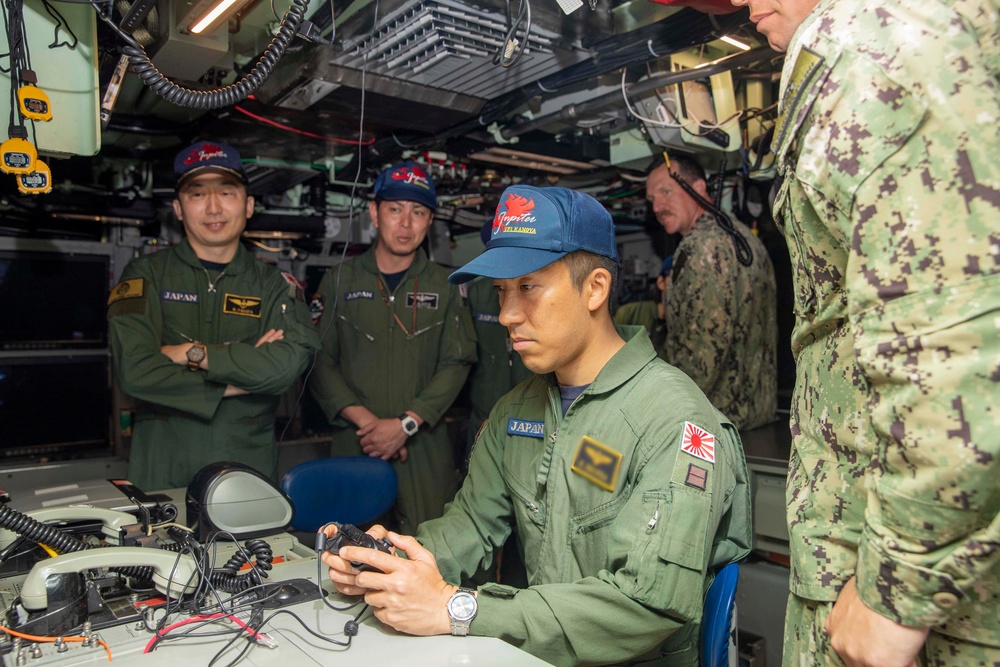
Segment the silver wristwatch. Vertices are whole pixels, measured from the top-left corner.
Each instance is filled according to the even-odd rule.
[[[402,429],[407,436],[413,436],[419,429],[419,424],[413,417],[406,413],[404,413],[399,416],[402,425]]]
[[[478,603],[474,590],[463,588],[459,588],[451,597],[447,605],[447,610],[450,618],[451,634],[455,636],[464,636],[468,635],[470,625],[478,610]]]

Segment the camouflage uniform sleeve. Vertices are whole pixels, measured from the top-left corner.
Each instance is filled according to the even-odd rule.
[[[826,92],[829,107],[826,158],[797,168],[814,173],[811,196],[816,210],[828,212],[849,250],[846,284],[857,366],[863,377],[873,442],[858,444],[873,451],[866,520],[859,546],[856,589],[867,606],[907,626],[963,623],[950,613],[960,599],[995,615],[987,590],[996,586],[996,568],[1000,551],[1000,411],[995,407],[1000,377],[1000,168],[984,146],[1000,146],[997,86],[975,37],[954,20],[945,26],[916,12],[899,21],[898,30],[872,31],[899,44],[881,47],[895,58],[883,60],[842,52]],[[929,41],[923,49],[906,46],[915,34]],[[948,39],[934,39],[948,29]]]
[[[667,293],[665,310],[666,334],[659,356],[688,375],[704,393],[710,396],[724,374],[723,364],[727,351],[734,341],[735,309],[734,295],[729,273],[733,268],[727,260],[724,249],[716,245],[702,243],[700,239],[695,239],[693,244],[675,259],[675,268]]]

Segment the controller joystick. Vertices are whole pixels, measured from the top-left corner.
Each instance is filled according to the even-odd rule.
[[[337,554],[340,548],[346,546],[359,546],[378,550],[388,554],[392,554],[393,546],[388,540],[374,538],[351,524],[341,524],[333,521],[333,525],[337,527],[337,534],[326,539],[325,548],[329,552]],[[361,571],[367,571],[382,572],[376,567],[351,560],[351,565]]]

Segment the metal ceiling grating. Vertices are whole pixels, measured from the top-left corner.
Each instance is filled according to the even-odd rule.
[[[503,43],[507,28],[502,16],[450,0],[426,0],[405,5],[382,20],[375,32],[345,45],[344,53],[335,59],[336,64],[360,69],[366,57],[369,71],[405,81],[488,99],[545,76],[590,55],[588,52],[568,44],[556,33],[534,22],[531,27],[526,49],[516,66],[506,69],[493,64],[493,57]]]

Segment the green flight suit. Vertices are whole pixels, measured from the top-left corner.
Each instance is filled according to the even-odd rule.
[[[453,449],[442,417],[457,396],[476,357],[474,328],[458,288],[447,283],[448,271],[430,261],[419,249],[409,270],[386,304],[379,286],[374,245],[366,253],[326,272],[317,294],[325,308],[320,322],[321,350],[310,383],[311,391],[329,420],[337,427],[331,447],[331,456],[362,455],[356,428],[338,415],[343,408],[362,404],[380,418],[394,418],[410,409],[425,421],[419,432],[407,439],[408,461],[393,460],[399,483],[396,516],[404,533],[412,534],[423,520],[439,517],[458,488]]]
[[[773,144],[782,181],[774,205],[776,219],[783,224],[793,263],[796,324],[791,343],[798,367],[791,414],[792,448],[787,491],[792,577],[785,652],[787,665],[828,664],[836,660],[822,623],[850,576],[864,605],[899,624],[932,628],[917,661],[920,665],[991,665],[1000,663],[1000,240],[1000,87],[1000,4],[995,0],[888,3],[822,0],[790,41],[782,77],[782,91]],[[803,604],[817,613],[800,613]]]
[[[153,490],[186,486],[201,468],[215,461],[228,460],[244,463],[272,477],[276,476],[277,456],[273,421],[280,397],[299,377],[318,347],[318,338],[300,291],[293,280],[240,245],[235,256],[222,273],[205,269],[185,238],[179,245],[130,261],[109,298],[108,317],[115,372],[121,391],[137,399],[128,476],[139,488]],[[208,371],[193,371],[172,362],[160,352],[160,347],[193,341],[207,344]],[[259,338],[271,328],[284,330],[283,340],[254,347]],[[244,396],[222,398],[227,384],[250,391]]]
[[[658,359],[645,331],[637,326],[619,330],[629,340],[562,416],[558,388],[551,374],[524,381],[498,402],[472,453],[468,478],[443,517],[421,526],[416,538],[434,554],[445,581],[457,584],[487,563],[515,526],[522,545],[529,585],[525,590],[492,583],[479,587],[479,612],[471,624],[470,634],[498,637],[556,665],[613,663],[662,656],[664,665],[698,665],[698,627],[712,570],[742,557],[749,552],[751,516],[747,472],[738,433],[686,375]],[[708,455],[709,433],[714,437],[713,455]]]
[[[777,376],[776,353],[777,338],[776,285],[773,266],[763,243],[742,224],[736,222],[734,230],[746,240],[754,260],[749,268],[739,263],[732,238],[719,226],[711,214],[703,213],[675,250],[670,284],[665,297],[666,335],[659,355],[666,361],[688,374],[705,393],[709,400],[741,429],[752,429],[774,420],[777,400]]]
[[[614,316],[615,324],[619,326],[630,326],[637,325],[642,326],[646,329],[648,334],[652,335],[657,326],[658,314],[658,306],[657,301],[643,300],[626,303],[620,306]]]
[[[487,418],[497,400],[520,382],[533,376],[532,372],[525,368],[519,354],[512,350],[508,330],[499,323],[500,304],[491,278],[479,278],[468,285],[467,298],[477,336],[477,362],[473,365],[469,378],[469,390],[471,410],[468,434],[470,447],[479,428]]]

